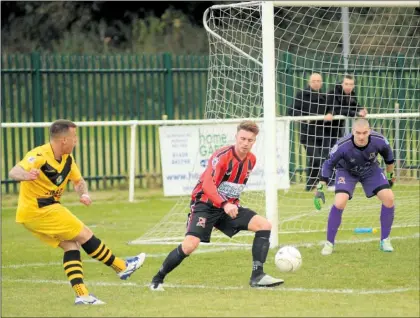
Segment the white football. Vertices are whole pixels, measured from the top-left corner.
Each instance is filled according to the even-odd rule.
[[[280,248],[276,254],[275,257],[275,264],[278,269],[282,272],[294,272],[298,270],[301,266],[302,264],[302,257],[298,249],[292,246],[285,246],[281,248]]]

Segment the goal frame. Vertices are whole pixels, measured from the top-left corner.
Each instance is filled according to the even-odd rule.
[[[262,66],[263,80],[263,107],[264,111],[263,120],[265,135],[265,145],[272,145],[264,147],[265,185],[265,202],[266,216],[272,225],[272,229],[270,239],[270,247],[277,247],[279,244],[278,231],[278,218],[281,211],[278,211],[277,180],[271,176],[276,174],[277,169],[276,154],[270,149],[275,149],[276,141],[276,109],[275,105],[276,97],[275,51],[274,18],[274,7],[340,7],[347,10],[350,7],[416,7],[420,6],[420,1],[384,1],[380,0],[376,1],[299,1],[292,1],[258,1],[244,2],[231,4],[215,5],[207,9],[203,15],[203,24],[207,32],[234,50],[245,56],[258,65]],[[253,6],[261,6],[262,40],[262,63],[241,50],[231,43],[223,38],[212,30],[207,23],[207,17],[210,10],[237,7],[250,7]],[[348,22],[343,17],[343,33],[348,29]],[[344,46],[348,48],[341,53],[346,58],[349,44],[347,40]]]

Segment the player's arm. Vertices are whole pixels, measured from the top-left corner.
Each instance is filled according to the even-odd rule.
[[[88,191],[88,187],[86,181],[82,178],[75,182],[74,185],[76,193],[78,193],[80,197],[84,195],[89,195]]]
[[[39,169],[32,168],[28,171],[27,171],[22,167],[18,164],[17,163],[9,172],[9,178],[10,178],[17,181],[29,181],[36,180],[38,177],[39,173]]]
[[[203,182],[202,187],[204,192],[214,204],[222,206],[228,201],[228,198],[223,195],[219,193],[216,185],[216,181],[220,179],[225,173],[227,168],[226,166],[227,164],[222,156],[221,160],[220,158],[210,158],[208,167],[207,167],[203,178]]]
[[[81,177],[78,181],[74,182],[75,191],[77,192],[80,198],[80,202],[87,206],[91,204],[93,202],[92,201],[88,192],[88,187],[86,181],[82,178]]]
[[[333,173],[333,170],[338,163],[343,157],[343,152],[339,145],[337,144],[332,147],[329,154],[329,158],[323,162],[322,167],[320,180],[320,184],[325,185],[326,185],[328,181],[331,177]]]
[[[38,178],[40,171],[39,169],[45,161],[42,155],[35,153],[37,152],[29,151],[24,158],[9,171],[9,177],[14,180],[19,181],[30,181],[35,180]]]
[[[317,190],[314,197],[314,204],[316,209],[319,210],[321,209],[321,201],[325,204],[325,198],[324,189],[326,186],[328,181],[331,177],[333,173],[334,168],[343,157],[343,153],[337,143],[331,150],[328,159],[323,163],[321,173],[320,181],[317,186]]]
[[[395,182],[394,171],[394,159],[393,152],[390,146],[388,141],[384,138],[384,143],[382,147],[379,152],[383,158],[385,162],[386,166],[386,176],[390,186],[392,187]]]
[[[88,192],[88,187],[86,182],[83,178],[78,167],[74,161],[74,157],[70,173],[69,179],[73,182],[75,188],[76,194],[77,192],[80,198],[80,202],[86,205],[90,205],[92,202]]]

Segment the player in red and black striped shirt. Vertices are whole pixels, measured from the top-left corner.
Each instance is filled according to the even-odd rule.
[[[226,146],[216,151],[210,158],[206,169],[201,176],[192,193],[191,210],[189,214],[186,235],[182,243],[168,255],[157,274],[152,278],[151,290],[163,290],[163,281],[166,275],[174,269],[199,246],[200,242],[210,242],[213,226],[230,237],[242,230],[256,232],[252,247],[253,265],[250,281],[251,287],[272,287],[282,284],[283,280],[274,278],[264,273],[263,268],[269,248],[269,239],[271,231],[271,225],[268,220],[249,209],[240,206],[239,198],[241,193],[244,189],[250,174],[256,163],[256,156],[250,152],[255,142],[259,131],[258,125],[251,121],[243,121],[238,125],[235,145]]]
[[[256,156],[250,152],[246,153],[244,158],[240,158],[235,149],[235,145],[226,146],[216,151],[210,158],[208,166],[200,178],[192,194],[192,205],[201,202],[218,208],[223,207],[227,202],[237,204],[239,201],[239,194],[244,188],[250,173],[254,167],[256,162]]]

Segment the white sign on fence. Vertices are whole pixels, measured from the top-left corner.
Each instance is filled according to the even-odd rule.
[[[224,124],[220,125],[169,126],[160,126],[159,129],[164,196],[190,195],[200,176],[207,165],[207,161],[215,150],[225,145],[234,144],[234,139],[236,132],[237,124]],[[287,122],[277,122],[277,183],[279,189],[286,189],[290,187],[288,171],[289,171],[289,130]],[[251,174],[245,191],[260,190],[264,190],[264,158],[263,156],[264,132],[261,125],[261,129],[256,142],[252,150],[257,158],[257,162]]]

